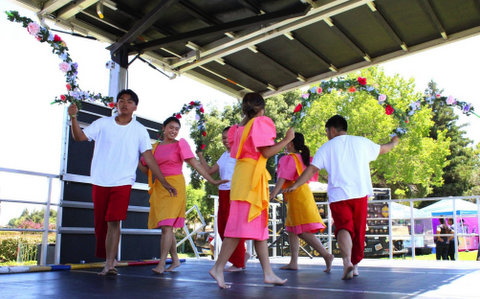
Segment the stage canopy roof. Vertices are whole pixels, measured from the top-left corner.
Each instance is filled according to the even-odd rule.
[[[236,1],[220,0],[17,0],[37,13],[40,18],[53,20],[66,29],[110,43],[109,49],[114,60],[126,67],[137,55],[163,70],[172,77],[176,75],[186,75],[240,99],[245,92],[253,91],[260,92],[266,97],[376,64],[387,60],[474,35],[480,33],[480,0],[378,0],[374,1],[358,0],[240,0]]]

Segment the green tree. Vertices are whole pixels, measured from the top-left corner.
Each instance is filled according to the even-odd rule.
[[[10,219],[8,223],[8,227],[15,228],[28,228],[39,229],[43,228],[44,214],[44,209],[38,210],[33,210],[31,213],[28,209],[24,209],[19,217]],[[50,210],[49,227],[51,229],[56,227],[56,223],[57,211],[55,210]]]
[[[442,101],[435,101],[432,105],[432,119],[434,123],[428,135],[434,139],[438,139],[438,131],[445,131],[445,136],[451,140],[449,148],[450,153],[447,157],[449,163],[444,167],[444,173],[442,177],[444,182],[443,185],[434,187],[431,196],[437,197],[448,196],[458,196],[466,194],[473,186],[472,177],[475,169],[478,164],[478,156],[473,148],[469,146],[473,141],[465,137],[466,132],[462,129],[466,125],[458,125],[457,122],[459,118],[455,113],[453,108]],[[432,98],[443,92],[434,81],[430,81],[424,93]]]
[[[371,163],[372,181],[375,187],[390,187],[395,197],[422,197],[431,193],[434,186],[441,186],[443,169],[447,165],[446,157],[449,153],[448,147],[450,143],[446,135],[446,130],[437,130],[437,140],[428,136],[433,125],[431,109],[423,108],[411,117],[409,123],[409,132],[401,138],[400,145],[393,151],[386,155],[379,156],[377,160]],[[325,95],[317,98],[301,125],[300,129],[305,135],[309,147],[313,150],[318,149],[327,139],[324,128],[326,120],[336,114],[343,115],[347,120],[349,125],[348,134],[366,137],[379,144],[389,142],[390,134],[398,125],[398,121],[392,117],[385,114],[382,106],[377,104],[377,100],[368,94],[359,92],[351,93],[332,89],[331,93],[327,90]],[[411,102],[422,96],[414,91],[414,80],[407,81],[398,76],[390,77],[386,76],[382,70],[374,67],[362,71],[360,75],[367,78],[368,84],[374,84],[379,91],[390,99],[397,109],[406,109]],[[321,178],[326,181],[326,175],[323,171]],[[352,74],[348,76],[355,77],[359,74]]]

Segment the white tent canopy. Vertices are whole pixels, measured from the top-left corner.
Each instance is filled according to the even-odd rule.
[[[392,219],[410,219],[411,215],[411,210],[410,206],[408,206],[394,202],[392,202],[391,205],[391,215]],[[414,218],[428,218],[432,215],[429,213],[427,213],[416,208],[413,208],[413,214]]]
[[[453,214],[454,206],[454,200],[442,200],[421,209],[420,210],[427,213],[432,214]],[[474,214],[479,211],[477,205],[471,202],[465,200],[459,199],[455,199],[455,210],[458,211],[457,214],[463,214],[467,213],[470,214]]]

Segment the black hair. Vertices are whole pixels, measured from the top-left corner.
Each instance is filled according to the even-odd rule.
[[[181,124],[179,120],[180,119],[175,118],[177,117],[172,116],[170,117],[168,117],[163,123],[163,128],[165,128],[171,121],[172,123],[172,121],[177,123],[181,128]]]
[[[227,126],[229,127],[225,127],[222,132],[222,134],[228,131],[231,127],[232,126]]]
[[[442,224],[446,223],[445,222],[444,218],[439,218],[439,222]]]
[[[122,95],[126,94],[130,95],[131,98],[135,103],[137,106],[139,101],[137,94],[133,91],[129,89],[124,89],[120,91],[117,96],[117,102]]]
[[[296,132],[295,131],[295,136],[292,142],[293,142],[294,147],[300,154],[302,158],[303,163],[307,166],[311,165],[310,164],[310,152],[309,148],[305,145],[304,136],[303,134]]]
[[[329,119],[328,120],[325,125],[326,128],[330,128],[332,127],[336,129],[338,131],[344,131],[346,132],[348,127],[347,122],[345,118],[339,115],[334,115],[336,116],[333,116]]]
[[[265,108],[265,102],[263,98],[260,94],[251,92],[253,93],[248,93],[243,97],[242,104],[242,111],[246,117],[250,120],[251,119],[261,110]]]

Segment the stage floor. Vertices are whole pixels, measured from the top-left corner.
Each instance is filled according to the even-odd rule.
[[[300,258],[300,267],[298,271],[287,271],[278,269],[289,260],[285,258],[271,258],[272,266],[277,275],[288,280],[284,286],[264,285],[260,264],[255,260],[249,261],[246,271],[235,273],[225,273],[225,280],[233,285],[230,289],[221,290],[207,272],[214,262],[206,259],[188,259],[174,272],[155,276],[151,271],[152,265],[119,267],[119,276],[101,277],[96,274],[100,269],[95,269],[7,274],[0,275],[0,298],[230,298],[400,298],[480,298],[480,262],[447,261],[365,260],[360,263],[360,275],[349,281],[341,281],[342,269],[340,259],[335,259],[331,274],[324,273],[323,259]]]

